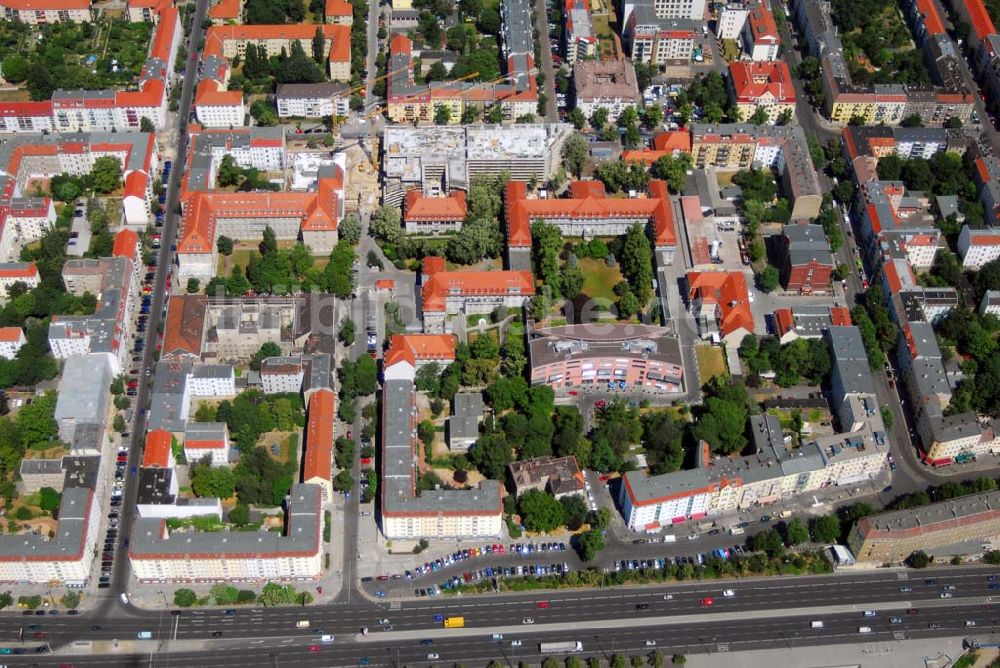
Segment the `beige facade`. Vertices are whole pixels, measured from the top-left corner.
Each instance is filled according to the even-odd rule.
[[[436,513],[423,515],[387,516],[383,513],[383,534],[398,539],[436,538],[441,539],[456,537],[479,538],[493,538],[502,535],[502,516],[498,512],[487,515],[476,515],[470,514],[452,515],[443,510]]]

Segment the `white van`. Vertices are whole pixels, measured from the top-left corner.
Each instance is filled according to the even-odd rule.
[[[810,625],[812,629],[819,629],[824,628],[824,622],[822,621],[812,621]]]
[[[862,626],[858,628],[858,633],[863,634],[867,634],[872,632],[872,631],[871,627],[866,626]]]
[[[667,534],[663,536],[663,542],[666,543],[673,543],[677,541],[676,535],[672,534]]]
[[[296,622],[296,628],[306,628],[310,626],[310,622],[307,620],[301,620]]]
[[[140,639],[151,639],[152,637],[152,632],[150,631],[141,631],[137,633],[137,638]]]
[[[123,605],[128,605],[129,601],[128,597],[127,597],[126,593],[122,593],[121,595],[120,593],[120,599]]]
[[[734,526],[735,527],[730,528],[729,533],[733,536],[742,535],[744,534],[744,530],[742,528]]]
[[[334,642],[335,638],[335,636],[330,634],[323,634],[325,635],[321,635],[320,641],[324,643],[330,643]]]

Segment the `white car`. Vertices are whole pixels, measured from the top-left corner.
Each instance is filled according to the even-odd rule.
[[[528,625],[533,624],[534,624],[534,619],[532,618],[527,617],[522,619],[522,624]]]
[[[722,592],[723,596],[727,598],[731,598],[735,596],[735,591],[731,589],[727,589]]]
[[[645,642],[645,646],[648,647],[655,647],[657,644],[655,640],[646,640]]]
[[[428,653],[427,655],[427,659],[430,660],[435,660],[440,658],[438,654],[436,653]]]
[[[520,640],[512,640],[510,644],[511,644],[512,647],[518,647],[522,646],[522,641]]]

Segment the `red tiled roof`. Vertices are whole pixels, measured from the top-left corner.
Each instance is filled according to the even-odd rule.
[[[141,466],[148,468],[168,468],[171,456],[171,445],[172,437],[170,433],[164,429],[157,429],[148,433],[146,437],[143,457]]]
[[[127,229],[123,229],[115,235],[112,255],[116,257],[126,257],[134,260],[136,254],[139,240],[137,234],[131,230]]]
[[[424,283],[421,290],[424,312],[442,312],[446,310],[446,301],[449,296],[477,296],[513,294],[527,296],[535,295],[533,275],[528,271],[493,271],[459,272],[436,271]],[[425,257],[425,269],[428,264]]]
[[[343,0],[326,0],[325,9],[325,17],[353,17],[353,8],[352,4]]]
[[[406,192],[405,221],[463,221],[467,214],[467,209],[465,193],[459,190],[455,190],[447,197],[424,197],[419,189],[414,189]]]
[[[377,279],[375,282],[376,289],[394,289],[395,284],[393,279]]]
[[[350,62],[350,28],[344,25],[286,24],[277,25],[232,25],[210,26],[206,33],[203,56],[215,55],[221,57],[224,51],[224,43],[228,41],[244,40],[256,42],[263,42],[267,40],[304,40],[308,43],[314,37],[317,29],[322,31],[324,38],[332,42],[328,60],[336,62]]]
[[[28,262],[22,269],[21,267],[15,268],[11,267],[5,268],[0,268],[0,278],[18,278],[37,277],[38,273],[37,268],[34,262]]]
[[[184,445],[184,449],[221,449],[225,448],[225,441],[221,439],[213,439],[209,440],[185,440]]]
[[[221,82],[206,78],[199,83],[196,89],[195,98],[195,106],[220,106],[237,107],[243,104],[243,93],[240,91],[230,91],[225,89]]]
[[[387,368],[401,361],[406,361],[415,366],[418,361],[425,361],[429,360],[449,362],[455,360],[455,339],[453,335],[422,334],[414,334],[410,335],[393,335],[390,340],[390,344],[384,355],[384,367]]]
[[[773,313],[777,334],[779,338],[783,336],[793,328],[794,324],[793,314],[791,308],[781,308],[775,310]]]
[[[622,159],[627,162],[632,161],[641,162],[647,165],[651,165],[664,156],[669,156],[679,153],[691,153],[691,136],[689,130],[677,130],[679,131],[661,132],[653,137],[653,149],[630,150],[622,152]]]
[[[216,4],[209,9],[208,14],[209,18],[219,20],[237,20],[240,18],[241,4],[241,0],[220,0]]]
[[[700,299],[702,303],[713,303],[717,305],[721,314],[719,326],[724,337],[742,327],[749,332],[754,332],[754,322],[751,310],[745,275],[741,272],[688,272],[687,277],[690,290],[688,299]]]
[[[571,198],[561,199],[527,199],[527,188],[525,182],[509,181],[506,187],[506,205],[508,244],[513,247],[531,247],[531,223],[537,220],[545,220],[551,218],[565,218],[603,220],[645,218],[652,220],[657,245],[675,245],[676,239],[666,182],[653,180],[649,184],[649,196],[644,198],[610,199],[606,197],[603,187],[598,181],[571,183]]]
[[[148,186],[148,176],[144,173],[140,171],[132,171],[126,177],[124,183],[124,197],[136,197],[145,200]]]
[[[853,325],[849,309],[841,306],[831,307],[831,321],[834,326],[848,326]]]
[[[788,65],[782,61],[732,61],[730,65],[730,80],[737,98],[737,103],[754,103],[764,96],[769,94],[777,102],[794,103],[796,99],[794,87]]]
[[[171,355],[181,353],[200,356],[204,323],[208,302],[207,297],[200,295],[177,295],[170,299],[164,329],[164,337],[162,350],[164,355]]]
[[[4,102],[0,103],[0,118],[15,117],[52,117],[52,102],[49,100],[36,102],[30,101],[18,101]]]
[[[23,332],[20,327],[13,326],[9,327],[0,327],[0,341],[7,342],[17,342],[23,339]]]
[[[981,40],[987,36],[992,34],[996,34],[996,30],[988,12],[987,11],[982,0],[959,0],[964,2],[970,19],[971,25],[977,39]]]
[[[750,11],[747,18],[750,28],[752,37],[755,43],[762,40],[766,40],[772,43],[780,43],[780,39],[777,27],[772,13],[769,8],[764,5],[758,5]]]
[[[943,22],[934,4],[933,0],[915,0],[916,7],[923,19],[924,26],[927,33],[931,35],[939,35],[945,33]]]
[[[332,390],[322,387],[311,395],[308,408],[309,413],[306,431],[306,445],[302,479],[305,483],[318,478],[325,481],[331,480],[331,473],[334,436],[335,398]]]

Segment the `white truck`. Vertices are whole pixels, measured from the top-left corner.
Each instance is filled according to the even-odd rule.
[[[560,654],[578,652],[583,652],[583,644],[579,641],[567,641],[563,642],[539,643],[539,652],[543,654]]]

